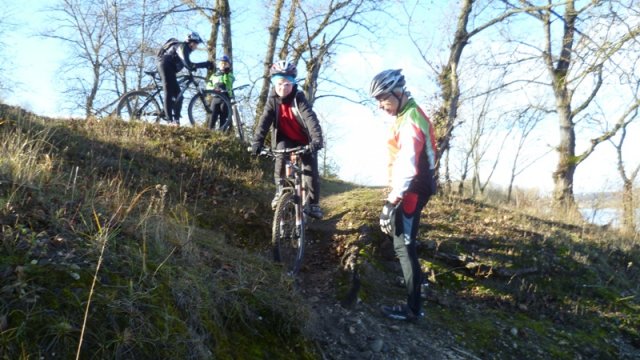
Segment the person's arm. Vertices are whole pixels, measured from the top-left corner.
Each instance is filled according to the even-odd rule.
[[[233,84],[235,80],[233,73],[228,73],[223,76],[223,81],[227,90],[230,99],[234,99],[233,88]]]
[[[303,92],[299,92],[296,95],[296,99],[298,104],[298,108],[304,123],[305,128],[307,129],[310,140],[319,151],[323,146],[323,136],[321,127],[317,116],[313,110],[312,107],[307,100]]]
[[[256,128],[256,132],[254,135],[254,143],[260,144],[262,146],[267,133],[275,121],[275,111],[274,102],[272,96],[268,96],[263,112],[258,121],[258,124]],[[272,140],[275,141],[275,139]]]
[[[189,71],[193,71],[199,68],[212,68],[212,62],[208,61],[201,62],[197,63],[191,63],[190,58],[191,49],[188,44],[189,43],[184,42],[180,43],[176,51],[176,53],[183,64]]]

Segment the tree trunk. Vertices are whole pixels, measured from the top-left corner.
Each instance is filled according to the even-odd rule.
[[[439,133],[442,134],[438,141],[438,148],[441,153],[448,150],[457,115],[457,111],[459,104],[460,91],[459,87],[458,68],[459,62],[464,48],[468,42],[468,33],[466,29],[474,0],[464,0],[462,6],[456,29],[454,41],[451,47],[449,59],[439,76],[439,80],[442,91],[443,103],[440,119],[444,121],[444,124],[437,124],[439,128]],[[435,170],[438,171],[439,165],[438,163]]]
[[[551,57],[551,22],[550,15],[545,18],[545,24],[547,47],[545,55],[545,61],[551,76],[553,89],[556,101],[559,125],[559,144],[557,149],[559,157],[558,165],[553,174],[554,186],[554,203],[559,209],[568,210],[576,210],[573,190],[574,176],[577,164],[575,153],[576,148],[575,137],[575,128],[571,105],[571,93],[568,89],[568,75],[570,66],[572,62],[573,43],[574,39],[576,14],[573,0],[568,0],[565,7],[564,30],[560,55],[555,66]]]
[[[635,210],[634,201],[633,182],[628,180],[624,181],[622,199],[623,204],[622,225],[622,229],[624,233],[629,234],[636,234],[636,227]]]
[[[575,134],[574,125],[570,117],[570,104],[558,104],[558,110],[563,111],[559,113],[560,130],[560,142],[557,149],[559,158],[556,169],[553,174],[554,186],[554,202],[556,206],[562,209],[571,209],[575,208],[574,194],[573,190],[574,176],[576,168],[575,145]],[[557,100],[562,101],[562,99]]]
[[[217,53],[217,43],[219,30],[221,19],[220,11],[215,10],[210,18],[211,24],[211,30],[208,42],[208,58],[210,61],[214,61]],[[220,4],[220,0],[217,0],[216,5],[216,9],[219,9]]]
[[[257,100],[256,109],[256,119],[258,119],[262,114],[268,95],[270,88],[270,78],[269,74],[270,67],[273,63],[277,40],[280,29],[281,12],[284,4],[284,0],[277,0],[275,6],[274,13],[271,25],[269,28],[269,38],[264,60],[263,65],[263,80],[260,92]],[[257,120],[254,125],[254,130],[258,123]]]
[[[222,50],[224,54],[228,56],[233,62],[232,30],[231,32],[231,13],[229,4],[229,0],[217,0],[218,4],[218,11],[220,14],[221,31],[222,43]],[[214,52],[214,56],[216,55]]]

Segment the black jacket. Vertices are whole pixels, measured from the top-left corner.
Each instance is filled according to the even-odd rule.
[[[180,71],[185,67],[189,70],[192,71],[198,68],[205,68],[210,66],[210,62],[206,61],[207,62],[193,63],[190,60],[190,54],[192,51],[187,42],[180,42],[171,46],[165,51],[163,55],[158,57],[158,61],[161,63],[165,63],[169,62],[174,68],[176,73]]]
[[[319,148],[323,146],[323,139],[321,127],[316,115],[311,106],[308,102],[303,92],[299,91],[295,85],[291,92],[286,98],[280,98],[272,88],[263,112],[259,120],[254,139],[255,143],[263,144],[268,131],[272,127],[272,148],[278,139],[279,104],[285,103],[295,107],[294,98],[301,116],[300,120],[296,115],[296,119],[303,129],[310,143],[320,144]]]

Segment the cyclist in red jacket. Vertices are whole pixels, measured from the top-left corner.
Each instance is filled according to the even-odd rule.
[[[405,88],[405,80],[400,70],[386,70],[373,77],[370,88],[370,96],[377,100],[379,108],[395,118],[388,141],[389,157],[389,180],[391,190],[387,197],[380,216],[381,230],[393,238],[394,250],[400,262],[407,291],[407,304],[392,306],[383,306],[381,310],[387,317],[399,320],[415,320],[422,315],[421,287],[423,279],[416,248],[416,241],[421,211],[436,190],[435,166],[436,162],[436,146],[433,125]]]
[[[263,112],[259,120],[252,146],[252,153],[258,154],[263,145],[265,137],[270,128],[272,129],[271,143],[273,148],[281,149],[310,144],[312,152],[302,155],[302,160],[304,167],[304,181],[310,186],[306,187],[311,190],[310,209],[310,216],[318,219],[323,217],[323,213],[319,205],[320,191],[317,152],[323,145],[322,131],[317,117],[302,91],[298,91],[296,83],[297,69],[294,64],[281,60],[272,65],[270,72],[273,88],[268,98]],[[282,157],[277,157],[275,163],[276,194],[272,202],[272,207],[274,207],[280,195],[283,183],[284,173],[284,162]]]

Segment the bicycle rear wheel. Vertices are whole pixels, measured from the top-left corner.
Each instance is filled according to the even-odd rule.
[[[137,90],[125,94],[118,103],[116,113],[118,117],[125,121],[143,121],[151,123],[157,123],[164,118],[164,113],[158,101],[149,92]]]
[[[281,196],[276,207],[273,223],[272,236],[272,240],[274,260],[282,264],[286,273],[293,276],[299,272],[304,254],[305,239],[304,228],[304,217],[300,225],[296,225],[296,204],[294,196],[291,192],[285,192]]]

